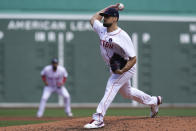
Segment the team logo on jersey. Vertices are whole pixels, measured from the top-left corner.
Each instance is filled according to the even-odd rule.
[[[109,38],[109,43],[112,43],[112,38]]]

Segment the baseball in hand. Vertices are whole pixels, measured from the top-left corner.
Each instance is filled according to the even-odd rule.
[[[118,7],[118,11],[119,9],[120,11],[124,9],[124,5],[121,3],[119,3]]]

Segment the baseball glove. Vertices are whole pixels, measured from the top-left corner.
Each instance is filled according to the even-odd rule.
[[[127,59],[126,61],[123,57],[116,53],[114,53],[110,60],[110,63],[111,69],[114,73],[117,69],[121,69],[126,65],[127,61]]]

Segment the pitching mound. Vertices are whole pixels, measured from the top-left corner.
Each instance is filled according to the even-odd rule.
[[[161,117],[153,118],[141,117],[121,116],[117,116],[119,117],[111,116],[113,117],[107,116],[109,117],[105,117],[105,127],[100,129],[94,129],[94,130],[115,131],[158,131],[162,130],[167,131],[196,131],[196,117]],[[16,126],[4,127],[0,128],[1,131],[52,131],[83,131],[88,130],[83,128],[83,125],[90,121],[92,119],[89,117],[85,118],[74,118],[68,119],[70,118],[59,119],[59,121],[39,124],[26,125],[20,126]],[[41,118],[44,120],[49,120],[46,118]],[[31,120],[35,120],[35,117],[34,119]],[[52,119],[56,120],[55,118]]]

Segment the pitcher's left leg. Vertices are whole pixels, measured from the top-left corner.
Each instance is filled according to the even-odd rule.
[[[111,76],[108,81],[106,88],[105,93],[97,108],[96,113],[93,114],[93,119],[99,121],[103,121],[103,118],[107,110],[115,97],[120,88],[121,85],[119,84],[118,83],[119,80],[123,78],[121,77],[120,77],[116,79],[114,79],[114,76]]]
[[[108,108],[112,102],[120,88],[130,79],[131,75],[129,72],[126,72],[121,75],[116,74],[112,74],[108,81],[105,92],[104,96],[98,106],[95,114],[93,114],[93,118],[94,120],[103,121],[103,117],[104,117]]]
[[[111,75],[107,83],[107,84],[104,96],[99,104],[97,108],[96,113],[93,114],[93,120],[89,123],[85,125],[84,124],[84,128],[92,129],[93,128],[100,128],[104,126],[104,124],[103,119],[105,115],[108,108],[112,102],[120,88],[130,79],[131,75],[130,73],[126,72],[121,75],[115,74],[113,74]]]

